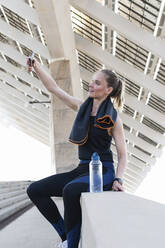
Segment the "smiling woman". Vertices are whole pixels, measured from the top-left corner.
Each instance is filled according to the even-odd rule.
[[[89,96],[92,98],[94,98],[98,100],[104,96],[105,97],[111,93],[113,89],[112,87],[107,87],[107,82],[106,82],[104,74],[100,71],[96,73],[95,73],[92,80],[89,84]]]
[[[89,97],[84,101],[75,97],[70,95],[61,88],[58,85],[52,76],[46,72],[42,66],[34,59],[31,64],[28,58],[27,63],[29,73],[34,69],[36,73],[48,91],[61,100],[73,110],[78,111],[68,140],[78,146],[78,157],[80,161],[76,168],[68,172],[56,174],[33,183],[28,187],[27,192],[29,197],[43,215],[53,226],[61,238],[62,244],[67,240],[67,248],[78,248],[80,236],[81,224],[81,214],[80,197],[82,192],[89,192],[89,164],[91,157],[94,152],[98,153],[103,165],[103,190],[124,191],[122,180],[122,178],[127,161],[127,156],[126,147],[122,122],[118,114],[118,112],[123,105],[123,95],[124,83],[118,78],[116,74],[109,70],[102,70],[95,73],[89,87],[90,88]],[[59,213],[57,206],[52,200],[50,196],[62,196],[64,204],[64,220]],[[114,139],[118,156],[118,165],[116,171],[114,170],[113,155],[111,148],[112,135]],[[96,137],[100,139],[96,143]]]

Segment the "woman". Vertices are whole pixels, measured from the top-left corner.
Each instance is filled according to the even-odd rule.
[[[125,140],[123,130],[122,122],[113,104],[115,104],[119,110],[123,104],[123,84],[116,74],[109,70],[102,70],[95,73],[89,85],[89,97],[83,102],[75,97],[71,96],[60,88],[58,86],[53,78],[44,71],[37,61],[34,61],[31,67],[28,59],[28,70],[32,71],[33,68],[49,92],[53,93],[56,96],[72,109],[78,112],[69,139],[72,142],[78,144],[78,149],[80,162],[78,166],[70,172],[53,175],[32,183],[27,189],[27,193],[29,197],[43,215],[52,225],[58,233],[62,241],[60,248],[78,248],[81,226],[81,211],[80,200],[81,192],[89,192],[89,164],[93,151],[98,153],[103,164],[103,187],[104,191],[110,190],[117,191],[124,191],[122,184],[122,178],[126,164],[127,156]],[[51,198],[51,196],[62,196],[64,204],[64,220],[61,216],[54,201]],[[118,166],[115,174],[113,160],[113,155],[110,148],[112,137],[114,138],[118,156]],[[114,98],[114,103],[110,100]]]

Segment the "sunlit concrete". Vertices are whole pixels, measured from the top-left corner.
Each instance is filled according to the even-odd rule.
[[[156,202],[148,200],[123,192],[104,192],[102,193],[82,193],[81,206],[82,204],[82,248],[89,248],[93,247],[98,248],[122,248],[120,247],[129,248],[149,248],[162,247],[165,242],[164,229],[165,208],[165,204],[160,204]]]
[[[49,222],[44,218],[35,206],[22,215],[15,220],[9,225],[2,229],[0,233],[0,247],[9,248],[56,248],[60,240],[56,232]]]

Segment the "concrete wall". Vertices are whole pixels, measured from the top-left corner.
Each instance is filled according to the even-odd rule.
[[[82,223],[81,244],[81,248],[152,248],[159,247],[161,248],[165,246],[165,237],[164,233],[165,227],[165,205],[138,197],[124,192],[104,192],[102,193],[83,193],[81,198],[82,212]]]
[[[32,204],[26,193],[26,190],[29,184],[31,184],[31,181],[12,181],[8,182],[0,182],[0,226],[1,228],[1,224],[10,217],[24,209],[32,205]]]

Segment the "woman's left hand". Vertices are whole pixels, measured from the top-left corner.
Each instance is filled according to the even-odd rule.
[[[112,186],[112,190],[115,191],[124,191],[124,189],[122,185],[117,181],[114,181]]]

